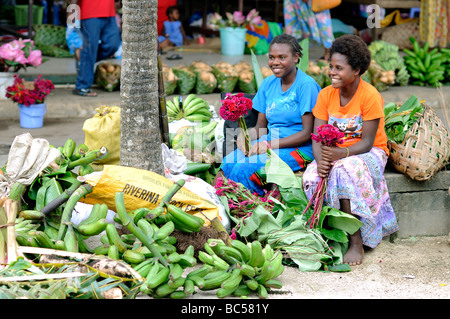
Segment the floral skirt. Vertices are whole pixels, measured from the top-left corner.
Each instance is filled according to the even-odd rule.
[[[374,147],[370,152],[341,159],[335,162],[327,181],[327,191],[323,204],[340,210],[340,199],[350,199],[352,214],[358,217],[364,225],[361,228],[361,235],[363,240],[363,244],[369,247],[374,248],[381,242],[382,238],[399,230],[395,214],[391,204],[386,181],[383,174],[387,159],[386,153],[381,149]],[[307,168],[303,176],[303,187],[308,200],[312,196],[320,179],[317,173],[317,164],[314,160]]]
[[[297,38],[311,38],[316,41],[320,45],[322,45],[326,48],[331,48],[332,43],[334,40],[330,11],[328,10],[316,13],[311,10],[311,0],[307,2],[290,0],[284,0],[284,17],[286,29],[286,33],[292,35]]]
[[[242,184],[247,188],[260,196],[264,194],[264,188],[266,187],[265,174],[265,166],[267,159],[267,154],[260,154],[247,157],[241,150],[237,149],[224,157],[220,169],[222,170],[225,177],[234,181]],[[294,172],[299,171],[304,171],[308,164],[312,162],[312,147],[310,143],[309,144],[296,148],[291,148],[275,149],[273,150]],[[257,140],[259,141],[268,139],[266,135]],[[257,141],[252,141],[252,144],[256,143]]]

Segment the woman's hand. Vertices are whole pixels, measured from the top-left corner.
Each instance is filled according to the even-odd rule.
[[[244,134],[239,134],[236,140],[236,144],[238,149],[242,151],[246,156],[248,156],[250,155],[246,153],[245,146],[245,139],[243,135]]]
[[[268,146],[265,141],[261,141],[263,142],[258,142],[252,145],[251,149],[250,150],[249,156],[255,155],[258,154],[263,154],[267,152]]]
[[[334,147],[322,145],[321,147],[321,151],[322,159],[331,163],[347,156],[347,152],[346,148],[336,147]]]
[[[317,172],[320,178],[326,178],[331,170],[332,166],[331,164],[332,162],[327,161],[322,158],[322,159],[317,162]]]

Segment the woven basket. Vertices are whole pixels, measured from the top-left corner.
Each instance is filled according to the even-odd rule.
[[[419,26],[419,21],[413,22],[404,23],[388,27],[382,28],[381,40],[394,44],[398,46],[400,50],[406,49],[413,49],[413,43],[408,39],[412,37],[419,40],[420,39]]]
[[[428,105],[424,105],[424,111],[417,121],[408,131],[403,142],[399,144],[394,142],[388,141],[388,147],[390,151],[389,162],[394,166],[396,170],[407,175],[413,180],[423,181],[427,180],[433,176],[443,168],[449,159],[450,155],[450,143],[449,132],[442,121]]]

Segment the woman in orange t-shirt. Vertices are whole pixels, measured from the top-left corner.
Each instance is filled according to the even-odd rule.
[[[330,54],[330,66],[328,74],[331,80],[331,85],[323,89],[319,94],[313,113],[315,117],[314,132],[322,124],[332,124],[345,134],[344,143],[337,147],[323,146],[319,143],[313,143],[313,151],[315,159],[307,168],[303,176],[303,184],[306,195],[311,198],[320,179],[328,176],[325,204],[357,217],[364,224],[356,233],[349,235],[349,246],[343,258],[343,262],[352,265],[361,264],[364,253],[364,245],[373,248],[378,245],[382,238],[398,230],[398,224],[391,204],[385,179],[383,173],[388,158],[387,139],[384,128],[383,98],[376,88],[361,79],[361,75],[368,69],[371,59],[371,54],[363,40],[357,35],[344,35],[334,41]]]

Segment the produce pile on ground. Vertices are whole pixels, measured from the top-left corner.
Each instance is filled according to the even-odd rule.
[[[176,94],[187,95],[191,93],[200,94],[207,94],[215,92],[225,92],[230,93],[235,92],[252,93],[256,93],[256,84],[253,71],[252,66],[246,62],[241,62],[233,65],[226,62],[219,62],[213,65],[209,65],[203,62],[193,62],[189,65],[180,65],[173,67],[169,67],[163,64],[163,75],[166,95]],[[265,78],[272,74],[271,70],[264,66],[261,70]]]
[[[69,138],[65,145],[58,147],[61,154],[57,161],[47,168],[28,186],[18,182],[14,184],[8,196],[2,198],[0,204],[0,298],[69,298],[78,299],[135,298],[141,293],[157,298],[183,298],[202,290],[214,290],[218,297],[255,295],[266,299],[270,290],[281,288],[281,282],[276,279],[283,271],[283,254],[268,245],[262,247],[260,242],[230,240],[228,235],[224,241],[220,236],[210,237],[201,249],[194,248],[198,243],[189,245],[182,250],[178,248],[177,232],[187,235],[201,233],[206,226],[203,219],[187,213],[170,200],[184,185],[184,180],[176,181],[156,208],[140,207],[130,211],[126,210],[124,192],[115,193],[115,209],[113,223],[107,219],[108,207],[103,203],[94,204],[86,219],[76,224],[71,219],[76,204],[96,187],[83,182],[82,175],[92,171],[86,168],[94,161],[107,156],[107,149],[87,150],[84,144],[77,145]],[[226,232],[219,220],[219,226],[212,221],[217,234]],[[19,284],[17,277],[22,277]]]

